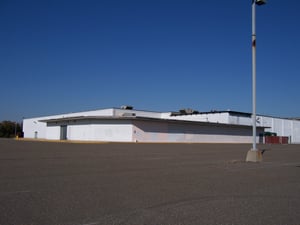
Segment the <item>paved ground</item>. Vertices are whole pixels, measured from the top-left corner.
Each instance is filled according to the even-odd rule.
[[[0,225],[96,225],[100,224],[147,225],[192,225],[196,224],[215,225],[265,225],[269,224],[284,225],[300,225],[300,145],[261,146],[269,150],[264,153],[264,163],[243,163],[250,145],[226,144],[81,144],[20,141],[0,139]]]

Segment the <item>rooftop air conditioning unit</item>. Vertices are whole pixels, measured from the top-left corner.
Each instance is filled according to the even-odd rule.
[[[133,106],[124,105],[120,107],[122,108],[120,109],[128,110],[132,110],[133,108]]]

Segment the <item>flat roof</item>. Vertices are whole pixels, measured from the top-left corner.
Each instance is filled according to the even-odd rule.
[[[198,124],[219,127],[239,127],[252,128],[252,126],[250,125],[230,124],[222,123],[208,122],[200,121],[180,120],[172,119],[158,118],[154,118],[135,116],[117,116],[119,117],[113,116],[80,116],[76,117],[67,117],[52,119],[43,119],[38,121],[43,122],[50,123],[71,121],[76,122],[76,121],[93,120],[133,120],[148,121],[165,122],[169,123],[188,124]],[[268,128],[261,126],[257,126],[257,128]]]

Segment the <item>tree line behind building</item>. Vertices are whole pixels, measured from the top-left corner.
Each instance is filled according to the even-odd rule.
[[[0,123],[0,137],[5,138],[23,137],[22,126],[22,124],[16,122],[10,121],[3,121],[1,122]]]

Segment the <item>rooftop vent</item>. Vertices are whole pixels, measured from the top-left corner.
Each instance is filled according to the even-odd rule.
[[[120,109],[127,110],[132,110],[133,108],[133,106],[125,105],[124,105],[120,107],[122,108]]]
[[[195,110],[188,108],[184,109],[179,110],[179,111],[182,115],[186,115],[199,114],[199,112]]]
[[[193,110],[189,108],[185,109],[180,109],[179,112],[183,115],[189,115],[193,113]]]
[[[190,115],[199,114],[199,111],[194,110],[189,108],[185,109],[180,109],[179,112],[173,112],[172,111],[171,116],[177,116],[186,115]]]

